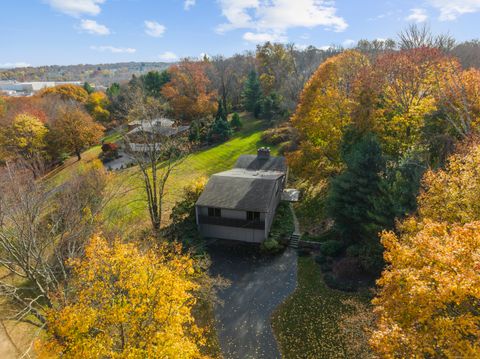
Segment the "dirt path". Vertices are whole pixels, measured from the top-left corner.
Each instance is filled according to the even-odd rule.
[[[220,292],[219,296],[224,305],[217,305],[215,309],[218,328],[219,339],[225,359],[238,359],[251,358],[260,359],[281,358],[271,326],[271,316],[276,307],[284,301],[295,289],[297,280],[297,267],[296,252],[288,248],[283,254],[276,256],[266,256],[258,254],[258,250],[237,245],[214,244],[209,251],[212,257],[212,274],[221,276],[231,281],[231,285]]]

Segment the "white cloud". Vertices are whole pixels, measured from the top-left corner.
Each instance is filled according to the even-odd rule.
[[[158,23],[158,22],[146,20],[145,22],[144,20],[145,29],[145,33],[150,36],[155,37],[159,37],[163,36],[164,32],[165,32],[166,28],[165,26]]]
[[[89,15],[93,16],[98,15],[101,11],[100,5],[104,3],[107,0],[45,0],[51,7],[58,11],[66,14],[71,16],[78,17],[84,15]]]
[[[432,6],[440,11],[439,19],[442,21],[449,21],[454,20],[464,14],[470,13],[474,13],[480,11],[480,0],[427,0]]]
[[[266,33],[273,37],[280,37],[285,38],[286,32],[291,28],[311,28],[319,26],[338,32],[343,31],[349,26],[343,18],[336,15],[335,1],[329,0],[226,0],[219,0],[222,14],[227,20],[227,22],[218,26],[217,31],[221,33],[227,31],[235,29],[248,29],[256,31],[245,34],[248,38],[255,38],[266,37]]]
[[[344,46],[342,47],[348,48],[353,47],[356,43],[356,41],[351,39],[346,39],[348,40],[343,41],[342,45]]]
[[[286,36],[280,34],[266,33],[259,33],[247,32],[243,35],[243,39],[249,42],[256,43],[263,43],[268,41],[273,42],[286,42],[287,40]]]
[[[174,53],[170,51],[167,51],[159,55],[159,59],[165,62],[173,62],[177,60],[178,60],[178,56]]]
[[[90,49],[101,52],[121,53],[127,53],[132,54],[136,52],[136,49],[132,48],[128,48],[109,46],[91,46]]]
[[[409,11],[411,11],[410,15],[406,17],[407,22],[408,21],[412,21],[417,23],[421,23],[426,21],[429,18],[425,9],[418,8],[414,8]]]
[[[196,0],[185,0],[184,3],[184,9],[187,10],[188,10],[194,6],[195,6],[196,2]]]
[[[93,20],[81,20],[80,29],[85,31],[91,34],[102,35],[108,35],[111,33],[110,32],[109,28],[104,25],[102,25]]]
[[[27,67],[31,67],[31,65],[25,62],[17,62],[13,63],[0,63],[0,68],[6,69],[9,68],[16,68]]]

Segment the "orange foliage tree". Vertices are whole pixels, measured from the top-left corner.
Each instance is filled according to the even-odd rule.
[[[57,144],[66,151],[74,153],[80,161],[81,158],[81,152],[87,147],[98,143],[103,135],[104,127],[94,121],[91,116],[78,106],[63,106],[52,123],[51,128],[51,134]]]
[[[189,256],[180,254],[180,247],[169,251],[165,245],[142,252],[134,243],[125,244],[117,241],[110,245],[103,237],[95,236],[86,247],[84,259],[73,261],[73,291],[67,297],[63,306],[59,310],[51,309],[47,316],[47,336],[38,346],[41,354],[46,357],[53,355],[65,358],[201,358],[200,348],[205,342],[200,329],[195,325],[192,313],[192,308],[196,301],[194,294],[198,287],[193,261]],[[64,297],[59,292],[59,299]]]
[[[26,114],[31,115],[39,119],[42,123],[46,123],[48,119],[43,107],[43,102],[41,98],[35,97],[9,97],[4,100],[4,114],[6,118],[7,123],[12,121],[17,115],[22,114]],[[0,104],[0,108],[2,107]],[[0,114],[1,116],[1,109]]]
[[[393,158],[399,158],[423,145],[425,140],[423,136],[427,117],[437,112],[442,106],[450,108],[451,117],[463,119],[469,114],[471,118],[467,122],[474,124],[478,122],[477,108],[480,106],[479,97],[478,73],[472,70],[462,72],[457,62],[436,49],[430,48],[418,48],[393,52],[387,52],[380,55],[370,63],[365,56],[356,51],[348,51],[324,61],[306,85],[296,111],[291,120],[301,136],[298,149],[289,155],[291,166],[306,178],[313,179],[336,173],[341,168],[340,159],[340,146],[344,131],[351,123],[361,132],[375,132],[381,141],[382,150]],[[454,81],[458,77],[463,87],[456,89]],[[468,106],[461,108],[466,102]],[[458,76],[453,76],[460,71]]]
[[[446,170],[430,171],[424,177],[425,191],[418,197],[419,207],[418,216],[407,219],[399,225],[400,235],[388,231],[382,234],[382,242],[385,247],[385,256],[388,266],[378,283],[381,289],[374,303],[379,317],[378,326],[371,339],[371,343],[376,351],[384,357],[454,357],[471,358],[480,356],[480,207],[479,203],[480,179],[477,172],[480,165],[480,144],[471,146],[467,152],[451,156]]]
[[[168,101],[173,113],[177,118],[182,120],[191,121],[215,114],[216,108],[216,92],[210,89],[210,82],[206,73],[206,69],[209,64],[203,61],[197,62],[185,60],[179,64],[170,68],[169,72],[172,80],[162,87],[162,94]]]

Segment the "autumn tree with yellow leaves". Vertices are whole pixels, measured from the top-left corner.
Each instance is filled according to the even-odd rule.
[[[51,95],[57,96],[64,100],[68,100],[66,101],[72,100],[84,104],[87,102],[89,96],[87,91],[82,87],[77,85],[71,84],[62,84],[56,86],[43,89],[43,90],[39,91],[38,96],[43,97]]]
[[[94,119],[98,122],[102,123],[106,123],[110,118],[110,113],[107,108],[110,106],[110,102],[107,96],[104,92],[94,92],[89,95],[86,103],[86,107],[89,112]]]
[[[378,326],[371,339],[372,346],[382,357],[451,357],[472,358],[480,356],[480,207],[479,203],[480,183],[480,145],[476,144],[451,157],[445,170],[427,172],[424,178],[425,191],[418,198],[419,205],[418,216],[409,218],[398,225],[399,235],[389,231],[382,234],[382,243],[385,247],[385,256],[388,266],[378,283],[381,289],[374,302],[379,318]]]
[[[0,129],[0,160],[22,160],[36,178],[41,172],[41,162],[47,145],[46,141],[46,137],[48,133],[48,129],[42,121],[33,115],[26,113],[21,113],[16,115],[11,124]]]
[[[298,131],[300,139],[298,149],[289,154],[290,164],[300,175],[315,182],[337,173],[342,169],[340,154],[342,137],[348,125],[353,124],[360,133],[372,132],[377,135],[386,154],[396,160],[413,151],[428,151],[432,138],[451,137],[454,131],[460,139],[469,136],[479,125],[479,72],[475,70],[462,70],[457,60],[448,57],[438,49],[423,47],[405,50],[386,52],[370,59],[358,51],[346,51],[323,62],[305,86],[295,113],[290,121]],[[432,117],[438,123],[432,131],[428,126]]]
[[[38,346],[39,350],[44,356],[57,355],[68,358],[202,358],[200,349],[205,342],[200,329],[195,325],[191,310],[196,301],[194,293],[200,288],[194,279],[197,275],[192,258],[180,253],[180,247],[169,248],[161,246],[142,251],[134,243],[122,243],[116,240],[111,243],[101,236],[94,236],[86,247],[84,259],[71,261],[74,276],[73,283],[74,291],[65,298],[59,292],[59,303],[64,302],[60,310],[51,309],[47,316],[47,335]]]
[[[296,111],[291,120],[293,124],[299,132],[301,138],[298,150],[289,154],[289,160],[294,169],[310,178],[316,178],[336,172],[341,168],[340,148],[344,129],[351,121],[350,115],[355,101],[353,94],[353,87],[360,70],[368,65],[368,58],[356,51],[347,51],[339,55],[326,60],[318,69],[307,83],[301,95],[300,101]]]

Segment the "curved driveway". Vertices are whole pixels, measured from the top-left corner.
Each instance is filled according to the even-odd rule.
[[[219,275],[229,280],[232,284],[219,292],[219,299],[223,302],[215,306],[215,312],[220,343],[225,359],[238,359],[251,358],[260,359],[281,358],[271,327],[271,313],[295,290],[297,277],[297,269],[296,252],[289,248],[282,254],[275,256],[262,255],[258,253],[258,249],[236,243],[222,243],[218,242],[209,246],[209,252],[212,259],[211,274]]]

